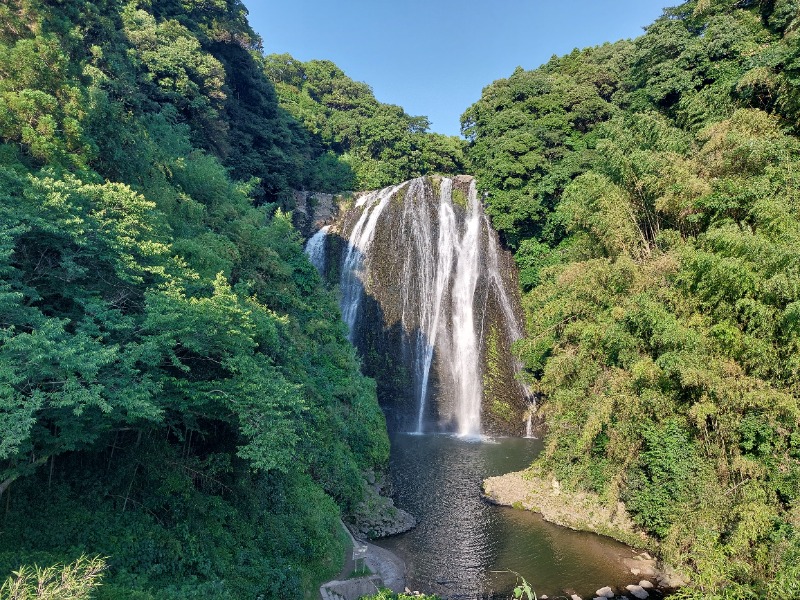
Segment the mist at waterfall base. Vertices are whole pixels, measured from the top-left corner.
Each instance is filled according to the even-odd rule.
[[[375,377],[392,439],[390,471],[397,505],[418,517],[419,525],[411,532],[380,542],[406,560],[410,587],[452,598],[507,598],[517,579],[509,570],[525,575],[538,593],[562,593],[566,587],[587,594],[602,586],[628,583],[618,556],[631,554],[626,547],[610,540],[553,526],[532,513],[488,505],[479,497],[482,479],[529,466],[541,444],[531,437],[531,397],[514,376],[521,368],[510,347],[521,335],[519,298],[512,258],[503,252],[478,199],[474,178],[424,177],[363,195],[334,223],[319,230],[305,247],[311,261],[330,284],[329,271],[337,277],[341,297],[340,304],[351,342],[360,350],[366,374]]]
[[[620,560],[634,556],[629,548],[613,540],[589,533],[575,531],[546,522],[537,513],[489,504],[480,498],[481,483],[484,478],[526,468],[541,449],[540,440],[508,437],[477,442],[445,434],[411,435],[393,434],[390,471],[396,505],[414,514],[420,523],[408,533],[374,542],[400,555],[407,562],[408,588],[437,594],[444,598],[492,598],[508,600],[517,581],[514,571],[525,577],[538,595],[562,596],[576,593],[582,597],[592,597],[595,590],[607,585],[617,588],[636,582]]]

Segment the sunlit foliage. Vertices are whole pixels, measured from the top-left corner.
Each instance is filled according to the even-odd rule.
[[[360,501],[363,471],[385,466],[389,447],[373,381],[361,376],[335,302],[306,258],[288,212],[292,188],[322,180],[334,187],[349,172],[282,109],[261,69],[258,39],[249,28],[241,2],[105,1],[70,0],[58,3],[10,0],[0,10],[0,469],[4,522],[0,545],[0,573],[18,571],[17,588],[25,590],[34,564],[72,564],[81,554],[108,556],[104,584],[95,591],[96,598],[241,598],[301,596],[340,567],[339,515]]]
[[[400,107],[379,102],[368,85],[351,80],[332,61],[314,60],[304,63],[287,54],[273,54],[265,58],[265,71],[270,80],[275,84],[282,107],[303,123],[307,130],[321,139],[326,149],[342,156],[342,160],[352,169],[356,189],[374,189],[430,173],[458,174],[465,171],[464,143],[461,139],[428,132],[429,124],[427,118],[410,116]]]
[[[701,0],[670,9],[637,40],[575,52],[529,72],[521,70],[485,89],[482,99],[464,113],[463,126],[493,221],[515,251],[524,288],[528,335],[518,346],[532,383],[545,398],[541,413],[548,431],[542,464],[570,488],[591,490],[612,504],[622,499],[635,522],[658,543],[663,558],[681,568],[694,582],[685,597],[796,597],[800,483],[800,332],[797,325],[800,294],[800,216],[795,63],[798,7],[795,2],[737,2]]]

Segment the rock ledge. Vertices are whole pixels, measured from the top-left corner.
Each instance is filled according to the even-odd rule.
[[[357,535],[369,539],[377,539],[406,532],[416,526],[417,520],[413,515],[395,506],[393,500],[389,497],[382,478],[370,472],[367,476],[364,485],[364,499],[356,508],[348,524]]]
[[[529,470],[488,478],[483,483],[483,497],[491,503],[525,509],[542,514],[545,520],[576,530],[589,531],[610,537],[632,546],[641,547],[650,547],[653,543],[646,535],[636,529],[622,502],[618,502],[610,507],[600,501],[596,495],[584,492],[563,492],[559,482],[553,478],[546,478]]]

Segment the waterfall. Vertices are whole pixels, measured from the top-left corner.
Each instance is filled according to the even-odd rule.
[[[305,251],[311,263],[317,270],[322,275],[325,269],[325,243],[326,237],[331,225],[326,225],[316,232],[307,242],[305,247]]]
[[[355,323],[361,298],[363,293],[364,259],[372,243],[377,223],[380,216],[387,203],[400,186],[395,186],[367,194],[358,199],[355,207],[362,209],[361,215],[351,233],[342,271],[341,286],[342,294],[341,307],[343,319],[348,327],[350,341],[353,341]]]
[[[487,331],[492,327],[502,351],[502,368],[508,369],[508,407],[521,417],[527,403],[512,375],[516,359],[507,354],[511,343],[521,337],[515,284],[510,277],[508,256],[502,270],[497,237],[482,209],[473,178],[461,176],[456,178],[425,177],[364,195],[343,218],[342,231],[348,242],[342,257],[340,281],[342,314],[352,341],[361,348],[366,360],[388,353],[406,360],[410,386],[399,391],[413,396],[414,409],[408,409],[403,428],[421,433],[432,428],[443,429],[467,436],[481,435],[486,383],[484,377],[488,352]],[[394,349],[376,348],[390,338]]]
[[[460,409],[458,417],[458,430],[461,435],[475,435],[481,433],[480,418],[482,393],[481,368],[478,349],[479,343],[475,320],[474,302],[479,273],[480,235],[481,215],[479,211],[475,181],[470,184],[464,231],[461,241],[453,240],[457,257],[456,272],[452,288],[451,327],[452,343],[451,362],[452,374],[456,384],[456,392],[460,400]]]

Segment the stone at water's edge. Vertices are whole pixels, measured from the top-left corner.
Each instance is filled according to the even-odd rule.
[[[640,586],[638,585],[629,585],[625,587],[632,595],[641,600],[644,600],[649,597],[649,593]]]
[[[526,390],[515,378],[519,363],[510,351],[511,344],[521,337],[519,291],[512,255],[502,250],[478,199],[474,179],[468,176],[449,178],[434,176],[421,178],[361,196],[331,224],[326,243],[328,248],[339,249],[339,261],[327,254],[327,270],[338,270],[344,317],[351,330],[350,336],[363,358],[365,372],[376,379],[380,401],[391,429],[406,431],[454,431],[461,434],[500,433],[523,435],[526,415],[530,407]]]
[[[413,515],[395,506],[393,500],[386,494],[381,476],[376,480],[374,475],[370,473],[367,481],[364,482],[364,500],[357,505],[351,516],[350,523],[352,530],[362,537],[369,539],[377,539],[406,532],[413,528],[417,525],[417,520]]]

